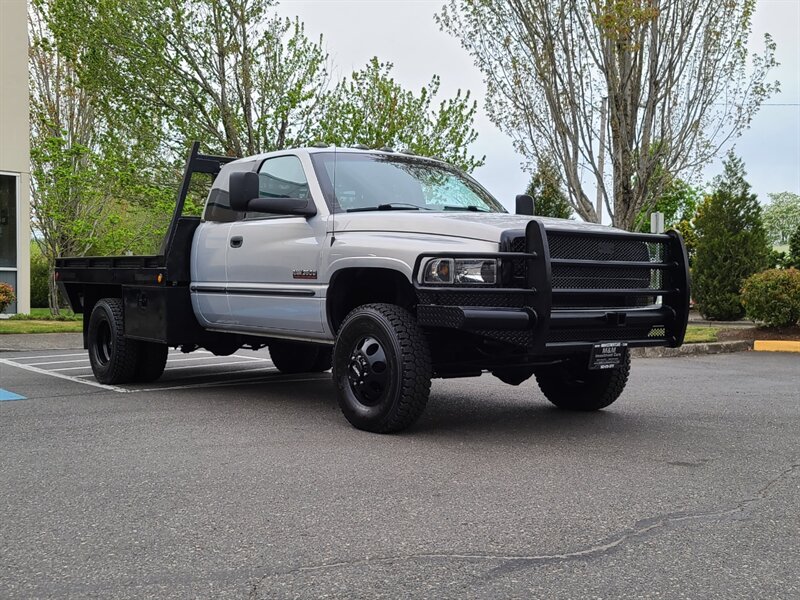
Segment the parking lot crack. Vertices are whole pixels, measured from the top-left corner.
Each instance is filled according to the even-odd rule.
[[[258,598],[261,586],[267,579],[310,572],[410,561],[459,560],[501,562],[488,573],[488,577],[495,577],[511,571],[536,565],[597,558],[608,554],[633,541],[646,538],[669,528],[695,522],[711,521],[732,517],[767,499],[777,486],[796,475],[800,470],[800,463],[796,463],[783,470],[767,482],[752,495],[727,508],[705,511],[691,511],[667,513],[637,521],[631,528],[584,547],[571,551],[537,554],[462,552],[431,552],[392,556],[367,557],[362,559],[338,561],[302,566],[289,570],[265,575],[251,586],[250,598]]]

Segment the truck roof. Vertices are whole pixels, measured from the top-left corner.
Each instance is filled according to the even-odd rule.
[[[374,149],[347,147],[331,146],[319,146],[295,148],[278,150],[244,157],[232,161],[231,164],[235,164],[243,162],[250,162],[254,160],[262,160],[276,156],[294,155],[299,156],[307,156],[315,154],[335,152],[345,154],[368,154],[390,156],[398,156],[410,159],[416,159],[435,163],[453,168],[449,163],[437,158],[413,154],[405,150],[397,151],[390,149]]]

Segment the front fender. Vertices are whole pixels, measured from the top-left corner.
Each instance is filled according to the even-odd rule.
[[[336,234],[333,242],[327,249],[327,258],[323,262],[327,267],[324,280],[330,282],[335,272],[348,268],[384,268],[400,272],[412,284],[414,266],[420,254],[466,252],[498,252],[498,244],[475,239],[400,232],[396,233],[345,232]]]

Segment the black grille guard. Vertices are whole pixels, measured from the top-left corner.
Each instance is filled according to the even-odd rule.
[[[552,230],[552,235],[584,242],[589,239],[608,245],[612,242],[658,244],[667,249],[654,260],[609,260],[580,258],[551,258],[547,231],[541,222],[532,220],[524,231],[508,232],[507,238],[525,236],[525,252],[468,253],[440,252],[422,254],[416,260],[413,277],[418,298],[417,315],[421,326],[460,329],[527,347],[532,353],[561,352],[603,341],[623,341],[632,346],[680,346],[684,340],[688,318],[690,291],[688,259],[684,242],[678,231],[670,231],[664,234],[645,234],[608,230]],[[430,258],[496,258],[504,260],[504,285],[491,286],[424,285],[419,274],[423,263]],[[607,287],[553,288],[553,268],[565,268],[590,271],[599,268],[610,283]],[[651,280],[658,286],[622,287],[612,285],[614,273],[624,274],[630,268],[660,274]],[[643,297],[661,298],[661,302],[650,306],[602,306],[603,298],[628,299],[633,302]],[[512,264],[524,261],[523,280],[509,275]],[[564,298],[580,306],[574,308],[563,305]]]

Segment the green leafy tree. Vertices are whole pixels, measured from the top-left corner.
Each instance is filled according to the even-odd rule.
[[[393,63],[382,63],[374,56],[365,67],[339,82],[327,97],[317,133],[321,141],[344,146],[364,145],[370,148],[390,147],[407,150],[415,154],[440,158],[468,171],[482,165],[485,159],[472,156],[467,147],[477,139],[473,123],[477,107],[475,102],[470,100],[470,93],[457,92],[456,96],[436,103],[441,79],[434,75],[429,84],[416,93],[401,86],[392,76]]]
[[[697,235],[696,252],[693,268],[694,296],[701,312],[707,318],[719,320],[739,319],[745,315],[740,295],[742,283],[751,275],[765,269],[769,263],[769,246],[762,220],[762,210],[755,194],[751,193],[742,161],[730,153],[725,161],[723,174],[715,180],[713,192],[704,199],[695,218],[695,228]]]
[[[144,143],[134,144],[118,136],[101,109],[101,101],[92,90],[80,85],[80,56],[62,51],[53,34],[55,24],[52,4],[45,0],[33,0],[29,8],[31,149],[31,200],[33,237],[50,274],[52,274],[56,256],[82,256],[99,246],[108,235],[125,236],[131,244],[114,248],[119,251],[136,249],[133,241],[147,238],[162,220],[152,217],[141,220],[139,230],[134,230],[130,222],[114,222],[113,216],[120,205],[138,206],[164,194],[161,188],[144,184],[143,167],[136,161],[143,149]],[[54,279],[49,275],[49,306],[53,314],[58,314],[60,302]]]
[[[670,1],[641,0],[448,0],[438,17],[440,27],[458,38],[474,59],[487,84],[487,115],[512,138],[518,151],[534,164],[543,156],[556,157],[573,208],[584,220],[598,222],[593,191],[597,189],[615,225],[629,230],[650,200],[659,198],[666,182],[659,175],[660,170],[685,178],[717,156],[720,149],[745,130],[761,105],[779,86],[766,80],[770,69],[776,65],[774,40],[765,35],[763,52],[750,54],[751,22],[756,0],[692,0]],[[648,153],[637,152],[637,148],[651,148]]]
[[[274,0],[126,0],[51,0],[59,15],[58,42],[79,58],[81,85],[94,91],[102,101],[103,110],[122,127],[128,123],[151,123],[162,139],[150,141],[168,157],[181,156],[189,140],[202,139],[211,151],[238,156],[311,144],[322,139],[336,144],[405,147],[415,153],[439,156],[469,170],[483,163],[466,151],[477,135],[472,125],[476,109],[469,92],[439,101],[436,97],[440,86],[437,75],[418,94],[403,88],[391,76],[392,65],[375,60],[330,89],[328,57],[321,41],[308,38],[301,21],[277,17]]]
[[[536,172],[525,192],[535,200],[535,211],[537,215],[565,219],[572,219],[573,211],[565,194],[561,188],[558,171],[550,160],[544,159],[539,162]]]
[[[764,223],[770,240],[774,245],[787,245],[792,234],[800,225],[800,195],[789,192],[769,193],[770,202],[764,209]]]
[[[131,123],[143,119],[158,122],[166,145],[182,153],[188,140],[202,139],[211,150],[234,156],[244,156],[308,143],[324,102],[328,80],[327,57],[320,40],[309,40],[300,21],[277,17],[274,0],[130,0],[125,2],[101,0],[51,0],[59,9],[63,26],[59,30],[59,41],[74,51],[81,46],[82,83],[101,94],[105,105]]]
[[[690,223],[697,209],[701,196],[701,191],[687,182],[679,178],[673,178],[665,185],[663,193],[649,204],[652,208],[642,210],[637,218],[635,229],[642,232],[650,232],[650,213],[655,212],[660,212],[664,214],[664,221],[667,228],[674,228],[680,222]]]

